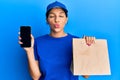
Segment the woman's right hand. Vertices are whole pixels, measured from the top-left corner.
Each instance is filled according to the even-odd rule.
[[[33,51],[34,43],[34,38],[32,34],[31,35],[31,47],[23,47],[23,49],[27,52],[31,52],[32,49]],[[23,44],[21,41],[22,38],[19,36],[19,44]]]

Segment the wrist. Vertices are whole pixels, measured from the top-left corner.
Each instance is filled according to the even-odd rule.
[[[27,49],[25,50],[27,54],[28,54],[34,51],[34,49],[32,48]]]

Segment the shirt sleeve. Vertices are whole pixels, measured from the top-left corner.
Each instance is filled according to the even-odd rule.
[[[37,47],[37,43],[35,39],[34,46],[34,54],[35,60],[39,60],[38,52]]]

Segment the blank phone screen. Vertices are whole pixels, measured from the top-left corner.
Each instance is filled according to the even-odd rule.
[[[31,47],[31,35],[30,37],[31,31],[31,27],[29,26],[21,26],[20,28],[20,32],[21,42],[24,44],[21,44],[21,47]]]

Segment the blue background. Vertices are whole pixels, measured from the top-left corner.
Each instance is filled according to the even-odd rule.
[[[23,49],[19,47],[18,41],[18,37],[19,27],[22,25],[28,25],[32,26],[32,32],[34,36],[35,37],[49,33],[49,27],[46,23],[45,16],[46,6],[50,3],[54,1],[55,0],[0,0],[0,80],[31,80],[31,78],[28,71],[27,57]],[[86,80],[120,80],[120,52],[119,48],[120,42],[120,0],[57,0],[64,3],[67,7],[69,11],[69,20],[65,28],[65,31],[78,36],[82,38],[83,35],[94,36],[99,39],[100,38],[106,39],[108,40],[108,44],[110,61],[111,71],[111,75],[103,76],[92,76],[88,79]],[[80,76],[79,79],[81,80],[85,80],[84,78]]]

